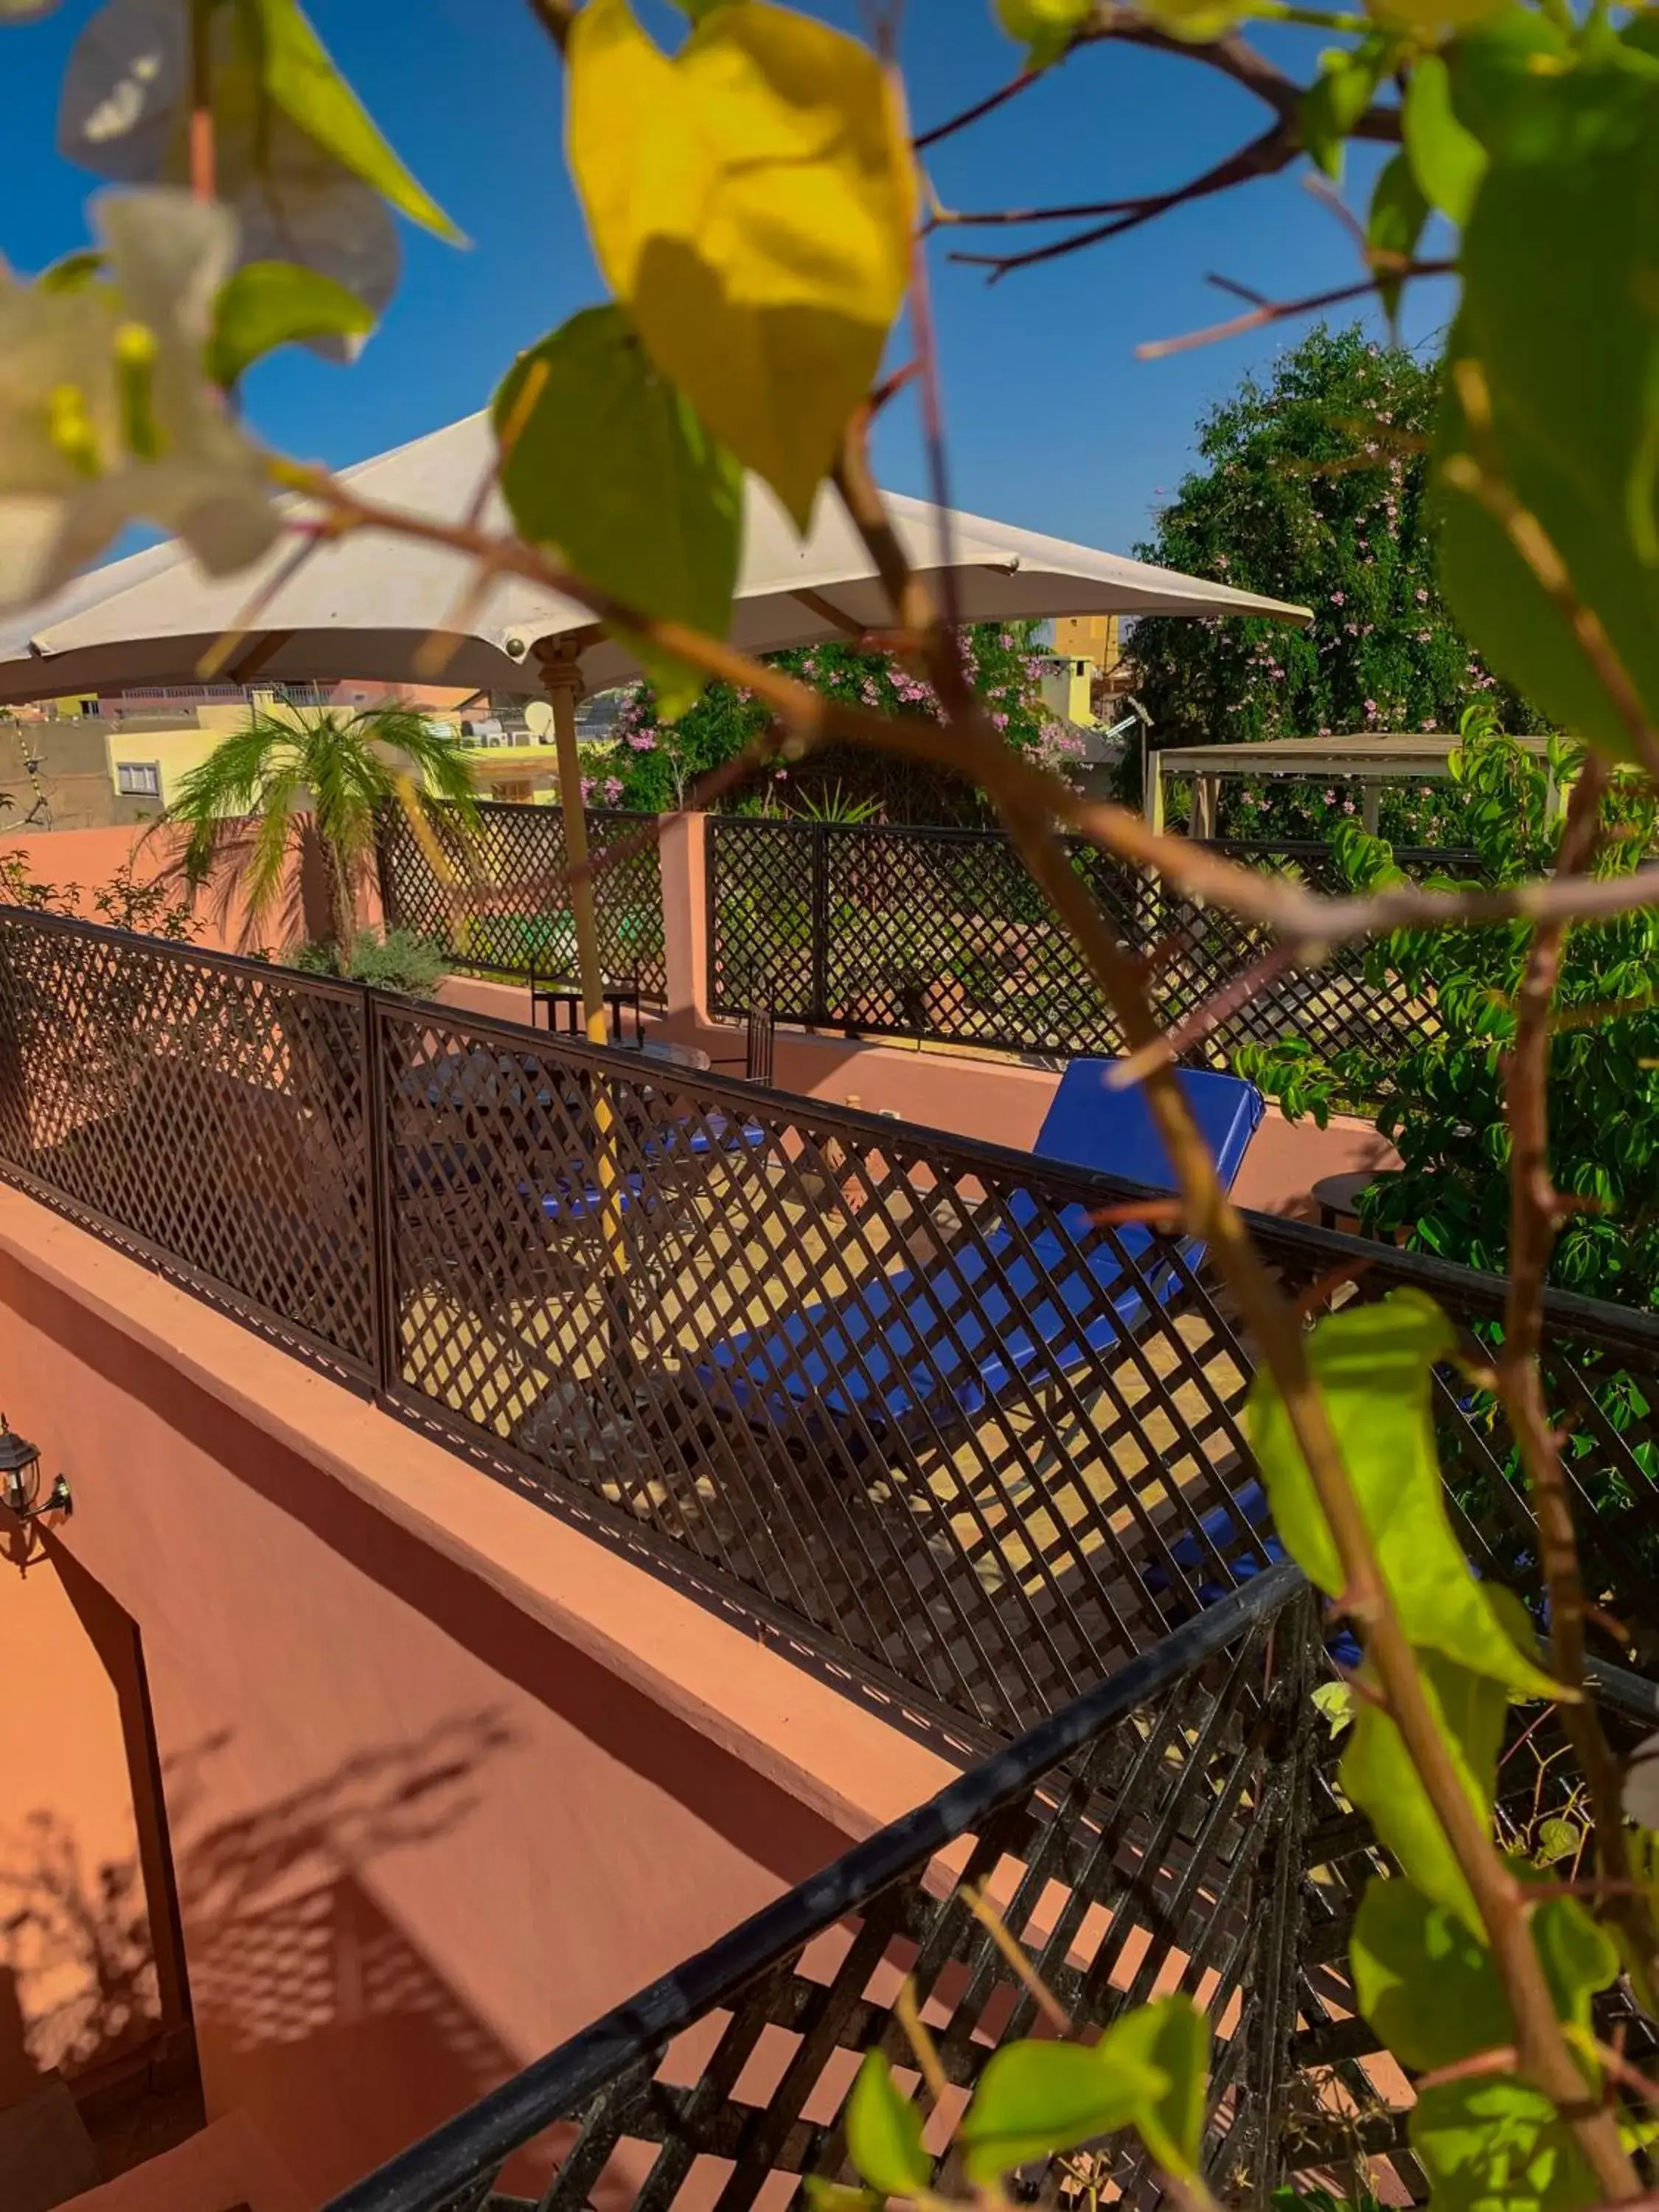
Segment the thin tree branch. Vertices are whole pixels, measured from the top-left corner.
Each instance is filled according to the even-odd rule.
[[[1567,924],[1558,918],[1535,925],[1515,1006],[1517,1028],[1504,1073],[1504,1101],[1510,1138],[1509,1275],[1502,1346],[1497,1358],[1498,1388],[1529,1482],[1547,1601],[1554,1674],[1569,1689],[1582,1689],[1585,1661],[1585,1600],[1571,1507],[1557,1431],[1551,1419],[1542,1380],[1543,1303],[1550,1257],[1563,1214],[1549,1166],[1548,1081],[1553,1034],[1552,1006],[1560,972]],[[1594,1704],[1585,1700],[1562,1708],[1563,1723],[1584,1774],[1592,1810],[1598,1869],[1613,1885],[1628,1884],[1632,1872],[1624,1825],[1620,1769]],[[1601,840],[1601,811],[1609,777],[1603,762],[1590,754],[1571,793],[1555,860],[1557,882],[1588,872]],[[1625,1931],[1643,1983],[1650,1985],[1659,1941],[1650,1900],[1620,1887],[1613,1892],[1608,1911]]]
[[[1614,2199],[1634,2196],[1641,2187],[1612,2116],[1590,2097],[1564,2035],[1534,1942],[1520,1881],[1499,1856],[1470,1798],[1430,1700],[1416,1656],[1400,1623],[1334,1431],[1309,1365],[1304,1331],[1223,1187],[1212,1154],[1170,1065],[1152,1068],[1145,1082],[1149,1109],[1174,1169],[1189,1231],[1206,1243],[1257,1337],[1263,1363],[1277,1384],[1344,1575],[1341,1610],[1360,1626],[1381,1692],[1478,1908],[1514,2020],[1521,2072],[1555,2103],[1604,2189]],[[1016,757],[975,708],[946,730],[964,767],[992,796],[1021,855],[1104,993],[1133,1050],[1144,1049],[1159,1036],[1143,962],[1119,940],[1054,832],[1052,811],[1018,773]]]
[[[1410,280],[1455,274],[1456,262],[1443,259],[1408,263],[1364,280],[1290,301],[1276,301],[1258,297],[1258,303],[1244,314],[1174,338],[1142,343],[1135,349],[1137,359],[1158,359],[1247,332],[1275,322],[1321,310],[1375,293],[1383,283],[1398,284]],[[1243,293],[1243,288],[1212,277],[1208,281]]]
[[[1036,82],[1046,71],[1026,68],[1000,88],[914,139],[914,147],[918,153],[935,145],[994,112]]]
[[[1061,258],[1138,228],[1175,208],[1287,167],[1301,151],[1299,138],[1285,125],[1276,124],[1186,184],[1127,202],[1111,204],[1119,210],[1110,220],[1018,253],[1000,255],[953,251],[949,258],[958,264],[989,268],[994,282],[1014,270]],[[945,215],[938,219],[951,223],[963,219]],[[1042,220],[1041,214],[1021,219]]]
[[[1199,43],[1185,41],[1158,29],[1135,9],[1117,0],[1098,0],[1091,17],[1074,33],[1070,52],[1094,44],[1113,41],[1140,46],[1203,64],[1224,75],[1285,117],[1299,110],[1304,88],[1285,72],[1237,33]]]

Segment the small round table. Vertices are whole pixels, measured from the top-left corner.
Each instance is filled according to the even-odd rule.
[[[1341,1218],[1358,1222],[1358,1197],[1376,1180],[1374,1170],[1336,1173],[1322,1177],[1312,1185],[1310,1194],[1316,1205],[1320,1226],[1334,1230]]]

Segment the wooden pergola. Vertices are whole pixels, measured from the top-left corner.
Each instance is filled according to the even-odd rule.
[[[1165,826],[1165,779],[1172,775],[1191,776],[1195,783],[1189,834],[1200,839],[1214,836],[1221,781],[1265,775],[1359,781],[1362,787],[1361,818],[1366,830],[1376,830],[1382,787],[1391,782],[1449,777],[1448,758],[1462,743],[1455,732],[1378,733],[1148,749],[1143,810],[1152,826],[1161,831]],[[1548,738],[1528,734],[1513,741],[1540,761],[1547,761]]]

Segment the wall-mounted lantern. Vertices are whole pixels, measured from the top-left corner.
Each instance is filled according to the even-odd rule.
[[[5,1416],[0,1413],[0,1499],[20,1521],[27,1521],[54,1510],[69,1516],[74,1508],[68,1480],[60,1473],[56,1478],[44,1502],[40,1501],[40,1456],[38,1448],[10,1428]]]

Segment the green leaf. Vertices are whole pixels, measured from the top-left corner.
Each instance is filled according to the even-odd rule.
[[[1553,1697],[1557,1686],[1517,1646],[1491,1593],[1474,1577],[1452,1533],[1436,1449],[1431,1402],[1431,1369],[1456,1346],[1453,1326],[1431,1298],[1415,1291],[1399,1291],[1381,1303],[1352,1307],[1322,1319],[1309,1340],[1309,1358],[1402,1626],[1410,1640],[1521,1692]],[[1249,1431],[1279,1536],[1310,1579],[1332,1596],[1340,1595],[1343,1580],[1337,1553],[1276,1385],[1264,1369],[1253,1382],[1246,1406]]]
[[[681,621],[720,637],[726,634],[742,553],[742,470],[651,362],[620,307],[584,310],[519,359],[495,394],[492,414],[498,434],[512,434],[500,467],[501,489],[518,528],[531,542],[552,547],[586,580],[659,619]],[[663,712],[672,718],[697,697],[702,678],[659,653],[646,653]]]
[[[83,248],[65,255],[40,272],[35,280],[36,289],[57,294],[82,290],[102,275],[107,266],[107,256],[97,248]]]
[[[327,337],[360,338],[374,328],[375,318],[370,307],[333,279],[289,262],[251,262],[236,271],[221,289],[214,305],[214,319],[206,349],[206,372],[219,386],[229,387],[258,360],[285,343]]]
[[[1540,1824],[1533,1855],[1534,1863],[1540,1867],[1551,1866],[1575,1855],[1583,1839],[1584,1831],[1578,1824],[1565,1818],[1556,1817],[1546,1820]]]
[[[929,2185],[933,2166],[922,2144],[922,2113],[898,2089],[885,2057],[877,2049],[866,2051],[848,2099],[846,2118],[848,2150],[854,2165],[872,2188],[886,2196],[910,2196]]]
[[[1371,1875],[1367,1884],[1351,1938],[1350,1958],[1358,2010],[1401,2063],[1419,2071],[1441,2068],[1480,2050],[1504,2045],[1513,2040],[1512,2019],[1485,1942],[1458,1913],[1425,1896],[1410,1880]]]
[[[1021,2166],[1120,2130],[1170,2092],[1169,2077],[1131,2057],[1113,2057],[1111,2033],[1092,2049],[1068,2042],[1028,2039],[1005,2045],[988,2060],[960,2130],[967,2178],[975,2183],[992,2180]]]
[[[1165,2078],[1167,2087],[1139,2106],[1133,2119],[1155,2163],[1179,2179],[1196,2172],[1200,2157],[1206,2105],[1211,2033],[1208,2021],[1188,1996],[1176,1991],[1123,2016],[1109,2030],[1096,2054],[1115,2066],[1128,2059]]]
[[[997,20],[1006,34],[1026,49],[1027,68],[1038,69],[1049,65],[1065,52],[1076,33],[1093,14],[1093,0],[994,0]]]
[[[1435,2212],[1568,2212],[1598,2203],[1603,2192],[1551,2100],[1531,2087],[1506,2075],[1443,2083],[1422,2092],[1409,2119],[1410,2142],[1431,2178]]]
[[[883,2201],[877,2191],[847,2185],[818,2175],[809,2175],[804,2178],[805,2194],[813,2212],[876,2212]]]
[[[1471,1893],[1393,1720],[1369,1698],[1360,1701],[1355,1726],[1338,1771],[1341,1785],[1352,1801],[1369,1815],[1380,1838],[1418,1887],[1434,1901],[1451,1906],[1473,1931],[1482,1926]],[[1507,1698],[1502,1685],[1426,1650],[1419,1656],[1426,1696],[1465,1791],[1485,1826],[1490,1827]]]
[[[1366,111],[1388,64],[1391,46],[1382,40],[1369,38],[1356,48],[1329,48],[1320,55],[1320,73],[1302,100],[1300,126],[1303,146],[1316,163],[1334,182],[1340,182],[1345,145],[1353,125]]]
[[[773,488],[803,532],[846,426],[866,398],[907,285],[918,190],[905,122],[878,57],[855,40],[766,0],[714,9],[671,61],[640,27],[625,0],[592,0],[576,17],[568,44],[568,154],[600,265],[658,368],[677,385],[716,436]]]
[[[1412,72],[1401,108],[1404,155],[1424,199],[1460,225],[1466,222],[1487,163],[1480,141],[1463,126],[1454,109],[1451,82],[1446,63],[1437,53],[1420,56]]]
[[[1516,113],[1483,185],[1463,240],[1464,296],[1449,352],[1483,380],[1491,410],[1491,434],[1470,436],[1453,373],[1436,441],[1443,498],[1442,576],[1449,600],[1489,665],[1513,683],[1543,714],[1618,759],[1632,757],[1630,733],[1571,623],[1468,480],[1498,476],[1540,526],[1565,568],[1577,600],[1597,615],[1651,722],[1659,710],[1659,81],[1625,68],[1583,68],[1545,80]],[[1552,342],[1537,343],[1536,307],[1540,296],[1551,300]]]
[[[1571,50],[1565,34],[1543,14],[1524,6],[1510,6],[1492,21],[1455,41],[1447,55],[1451,101],[1457,119],[1488,155],[1501,147],[1516,118],[1548,93],[1538,69],[1566,61]]]
[[[262,79],[268,97],[321,146],[406,216],[441,237],[459,242],[461,235],[397,156],[330,57],[297,0],[255,0],[263,40]]]
[[[1367,217],[1366,242],[1377,275],[1379,296],[1392,323],[1398,311],[1402,280],[1387,273],[1390,266],[1412,260],[1431,210],[1403,152],[1395,154],[1384,167],[1374,188]]]
[[[1350,1954],[1359,2009],[1396,2057],[1413,2069],[1427,2071],[1515,2041],[1514,2021],[1486,1946],[1453,1911],[1425,1897],[1410,1881],[1371,1876],[1355,1922]],[[1530,1925],[1559,2017],[1584,2029],[1589,2026],[1592,1996],[1615,1979],[1620,1963],[1614,1942],[1575,1899],[1550,1899],[1534,1909]]]

